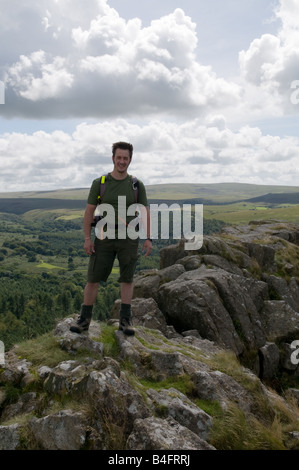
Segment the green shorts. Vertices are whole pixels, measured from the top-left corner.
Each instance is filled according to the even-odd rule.
[[[112,240],[106,238],[102,240],[96,238],[94,243],[95,245],[95,253],[90,256],[87,280],[92,283],[106,282],[112,270],[116,256],[119,262],[120,276],[118,280],[119,282],[132,283],[134,275],[138,258],[138,249],[139,239],[134,240],[128,239],[121,240],[116,239]]]

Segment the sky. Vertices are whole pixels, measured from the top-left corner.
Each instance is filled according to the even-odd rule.
[[[210,183],[231,182],[274,185],[299,186],[299,142],[298,125],[299,103],[299,0],[85,0],[0,0],[0,104],[0,192],[35,191],[89,187],[94,179],[112,170],[111,146],[116,141],[130,141],[135,148],[129,171],[147,185],[175,183]]]

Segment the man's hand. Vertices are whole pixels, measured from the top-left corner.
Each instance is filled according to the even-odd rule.
[[[95,251],[94,244],[92,240],[90,239],[86,239],[84,243],[84,249],[87,255],[90,255],[94,253]]]
[[[151,241],[147,239],[147,241],[146,239],[143,245],[142,252],[145,252],[144,256],[146,257],[147,256],[150,254],[152,247],[152,243]]]

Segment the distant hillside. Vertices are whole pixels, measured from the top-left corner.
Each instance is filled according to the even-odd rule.
[[[261,185],[238,183],[226,183],[204,184],[200,183],[198,184],[182,184],[150,185],[146,187],[148,196],[151,199],[168,199],[172,200],[191,199],[201,199],[215,203],[224,202],[234,202],[264,195],[270,193],[299,193],[299,186]]]
[[[299,193],[286,193],[276,194],[270,193],[264,195],[253,198],[247,200],[247,202],[262,202],[272,204],[270,203],[277,204],[281,204],[285,203],[290,204],[299,204]]]
[[[299,193],[299,186],[262,185],[239,183],[225,183],[205,184],[201,183],[193,184],[177,183],[175,184],[165,184],[147,185],[146,188],[149,199],[177,200],[192,199],[200,199],[209,200],[215,202],[231,202],[248,199],[261,196],[267,194],[295,193]],[[70,189],[62,189],[50,191],[5,192],[0,193],[0,198],[31,198],[54,199],[86,200],[89,192],[89,188],[72,188]]]
[[[170,204],[176,201],[187,204],[203,204],[207,206],[211,205],[228,204],[244,202],[248,202],[257,203],[258,202],[278,204],[284,203],[289,204],[299,204],[299,187],[259,185],[236,183],[218,183],[216,184],[170,184],[150,185],[146,187],[149,202],[158,204],[164,202]],[[49,191],[34,191],[9,193],[0,193],[0,212],[20,214],[37,209],[51,210],[60,209],[84,209],[88,195],[89,188],[74,188]]]
[[[0,192],[0,199],[7,198],[13,199],[18,198],[26,198],[56,199],[67,199],[71,200],[76,199],[86,200],[89,192],[89,188],[73,188],[69,189],[62,189],[50,191],[34,191],[12,192]]]
[[[47,210],[64,209],[84,209],[86,205],[86,200],[59,199],[49,198],[35,198],[6,198],[0,199],[0,212],[16,214],[23,214],[29,211],[39,209]]]

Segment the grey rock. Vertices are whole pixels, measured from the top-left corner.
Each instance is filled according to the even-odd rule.
[[[242,276],[243,272],[241,268],[239,268],[236,264],[232,262],[227,260],[219,255],[213,255],[215,254],[207,255],[202,255],[202,259],[205,264],[206,265],[210,265],[224,270],[228,272]]]
[[[29,427],[35,440],[41,449],[48,450],[79,450],[85,443],[87,430],[86,425],[86,420],[82,413],[76,412],[72,410],[64,410],[57,413],[40,418],[34,418],[29,423]]]
[[[175,351],[171,352],[168,352],[161,350],[157,347],[154,349],[149,349],[134,337],[127,337],[122,332],[116,331],[115,334],[120,350],[121,357],[130,360],[134,367],[134,372],[138,377],[143,378],[155,376],[156,378],[161,380],[167,376],[175,376],[181,374],[183,371],[183,367],[180,354]],[[153,341],[153,339],[147,336],[145,331],[140,330],[138,331],[142,341]]]
[[[268,284],[271,296],[271,300],[284,300],[288,304],[289,304],[291,308],[298,312],[299,308],[299,287],[294,277],[288,283],[286,279],[272,275],[269,276],[265,276],[265,280]]]
[[[163,419],[150,417],[145,419],[137,419],[134,424],[134,428],[127,441],[127,450],[209,450],[214,450],[216,449],[194,433],[171,418]]]
[[[20,426],[17,424],[11,424],[13,425],[4,426],[0,426],[0,450],[17,450],[20,444]]]
[[[150,271],[142,275],[137,276],[134,281],[134,298],[152,298],[157,301],[158,290],[161,285],[170,281],[177,279],[185,270],[184,266],[181,264],[174,264],[159,270]]]
[[[249,243],[248,246],[248,252],[250,257],[256,259],[256,260],[260,266],[263,271],[273,271],[276,269],[275,258],[275,250],[271,247],[269,246],[256,243]]]
[[[299,337],[299,312],[295,311],[288,303],[283,300],[265,300],[263,308],[261,312],[261,318],[263,327],[267,340],[271,342],[287,341],[289,338],[291,339]]]
[[[259,349],[260,361],[260,372],[259,376],[264,379],[268,378],[273,378],[278,371],[279,366],[280,362],[280,353],[279,349],[275,343],[271,343],[267,342],[264,346]]]
[[[6,362],[4,370],[0,374],[0,385],[9,383],[15,385],[20,385],[24,386],[26,379],[31,379],[30,369],[31,363],[25,359],[18,359],[16,355],[13,352],[8,358]]]
[[[202,262],[202,258],[200,255],[196,254],[197,255],[191,255],[181,259],[175,262],[178,264],[182,264],[184,267],[186,271],[197,269],[201,266]]]
[[[200,336],[216,342],[223,347],[229,348],[240,354],[243,350],[243,346],[238,335],[235,330],[232,319],[220,298],[214,285],[210,282],[208,278],[204,278],[201,269],[188,272],[177,280],[163,285],[159,290],[159,307],[163,312],[168,323],[173,325],[179,331],[183,331],[187,329],[195,329],[199,331]]]
[[[6,421],[18,415],[25,414],[33,412],[37,410],[40,402],[35,392],[29,392],[24,394],[23,394],[17,402],[6,406],[1,416],[1,421]]]
[[[157,413],[171,417],[179,423],[192,431],[204,440],[208,440],[210,429],[212,425],[212,418],[206,413],[198,407],[182,393],[173,388],[168,388],[170,389],[158,391],[151,389],[147,390],[147,394],[151,400],[152,406],[154,406]]]
[[[232,377],[220,371],[207,371],[199,370],[192,375],[192,379],[199,397],[206,400],[218,401],[224,410],[225,410],[230,402],[237,403],[240,409],[247,413],[251,412],[255,405],[254,399],[247,390],[243,387]],[[258,379],[252,375],[251,379],[254,383]]]
[[[52,372],[52,368],[51,368],[47,366],[42,366],[38,369],[37,373],[38,371],[39,376],[43,379],[47,378],[50,373]]]
[[[88,331],[81,334],[74,333],[69,330],[70,326],[74,322],[74,318],[69,317],[65,319],[58,323],[55,330],[54,335],[60,338],[60,347],[65,350],[69,352],[75,352],[84,349],[97,354],[102,357],[103,349],[103,344],[97,340],[101,333],[99,324],[93,321],[91,323]]]
[[[182,240],[175,245],[168,246],[160,250],[160,269],[163,269],[173,265],[180,259],[181,259],[188,255],[184,247],[184,240]]]
[[[133,326],[141,326],[153,329],[157,329],[165,333],[167,326],[164,315],[163,315],[154,299],[149,297],[150,298],[132,298],[132,320]],[[118,298],[115,302],[110,315],[110,319],[119,319],[119,315],[120,305],[121,302]]]

